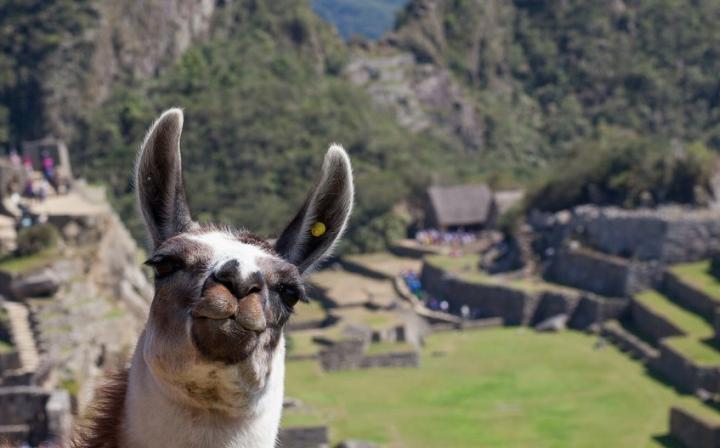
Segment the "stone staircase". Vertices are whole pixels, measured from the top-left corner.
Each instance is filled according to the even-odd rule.
[[[19,354],[21,365],[21,370],[25,373],[30,373],[35,371],[39,365],[40,359],[34,336],[30,325],[29,316],[29,311],[26,305],[18,302],[5,301],[3,305],[7,312],[10,324],[10,331],[13,343]]]

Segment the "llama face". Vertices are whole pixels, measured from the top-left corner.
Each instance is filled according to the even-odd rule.
[[[298,301],[306,300],[303,277],[331,248],[344,229],[351,208],[353,192],[349,160],[341,148],[335,146],[328,150],[319,180],[298,213],[273,245],[247,232],[200,226],[191,219],[183,187],[179,143],[183,115],[177,110],[170,110],[161,116],[148,134],[138,159],[136,179],[138,198],[152,244],[152,254],[147,263],[155,269],[155,293],[142,347],[144,360],[159,383],[173,396],[194,406],[231,413],[249,405],[266,386],[270,376],[284,357],[283,328]]]

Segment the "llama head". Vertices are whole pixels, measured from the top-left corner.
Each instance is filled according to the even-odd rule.
[[[139,349],[157,383],[174,397],[193,406],[231,413],[250,404],[265,387],[274,365],[281,364],[284,353],[282,338],[283,327],[297,302],[306,300],[302,274],[309,272],[332,248],[346,226],[353,200],[352,175],[348,156],[340,146],[331,146],[326,155],[319,178],[299,211],[273,245],[247,231],[200,225],[192,219],[186,199],[181,168],[180,136],[184,117],[179,109],[171,109],[163,114],[148,132],[137,160],[136,187],[139,205],[147,228],[152,254],[147,262],[155,271],[155,292],[143,341]]]

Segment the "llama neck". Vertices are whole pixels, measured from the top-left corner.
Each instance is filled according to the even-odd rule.
[[[134,447],[153,447],[162,446],[185,447],[202,447],[257,448],[274,446],[280,421],[283,397],[284,365],[284,341],[280,342],[272,361],[272,369],[265,389],[249,408],[232,417],[185,406],[172,398],[158,382],[142,357],[142,336],[129,375],[128,391],[124,411],[123,446]]]

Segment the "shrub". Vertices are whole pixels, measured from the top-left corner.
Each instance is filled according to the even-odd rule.
[[[669,141],[640,136],[630,132],[613,130],[603,130],[598,138],[584,141],[575,148],[573,157],[552,167],[547,177],[535,188],[531,189],[528,199],[528,207],[548,211],[557,211],[585,203],[631,207],[669,203],[694,204],[704,204],[711,195],[710,183],[714,155],[701,143],[694,143],[684,147]]]
[[[23,229],[18,233],[17,244],[17,255],[22,256],[33,255],[50,248],[55,247],[59,239],[59,235],[55,227],[49,224],[40,224],[27,228]]]

